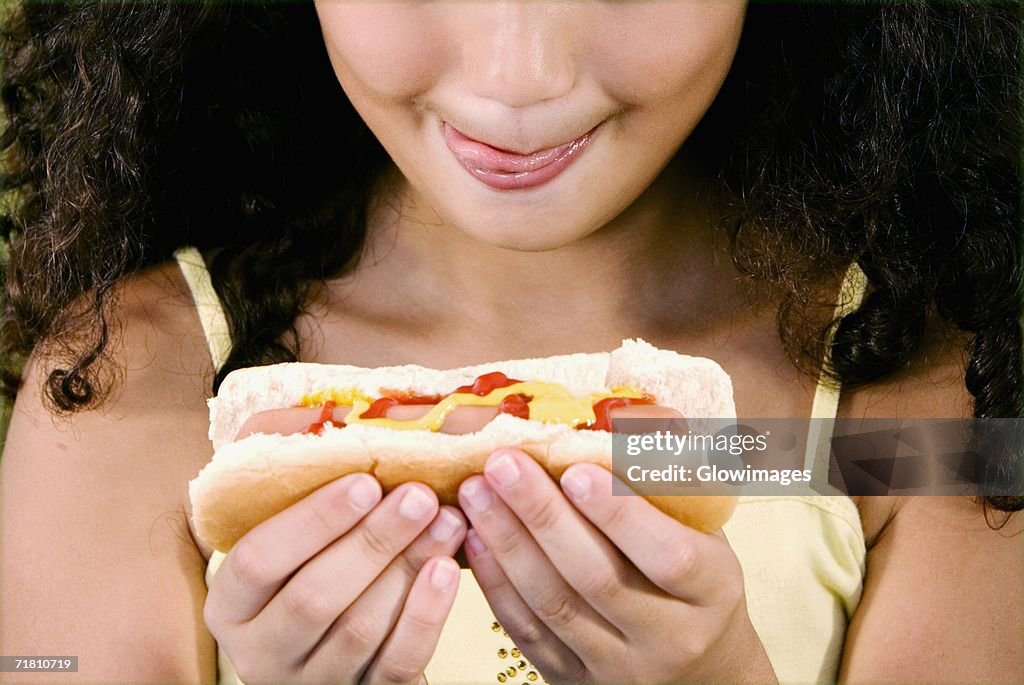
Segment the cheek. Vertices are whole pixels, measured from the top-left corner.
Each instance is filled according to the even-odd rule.
[[[684,97],[694,105],[711,103],[700,101],[714,96],[729,70],[739,41],[746,10],[746,4],[737,0],[674,0],[669,2],[643,2],[605,3],[594,17],[589,32],[592,37],[590,56],[591,68],[598,74],[605,89],[622,102],[641,108]]]
[[[343,87],[347,90],[356,89],[381,100],[404,100],[415,96],[431,86],[447,59],[445,44],[417,2],[339,2],[332,0],[318,0],[316,7],[329,57]]]

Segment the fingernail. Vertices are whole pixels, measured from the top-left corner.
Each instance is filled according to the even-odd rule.
[[[590,477],[580,468],[567,471],[562,477],[561,482],[564,489],[574,500],[580,501],[584,500],[590,495],[592,482]]]
[[[461,489],[461,493],[472,509],[478,512],[485,512],[490,508],[493,502],[493,495],[484,481],[478,478],[466,482]]]
[[[461,527],[462,523],[458,517],[446,509],[442,509],[439,515],[431,525],[429,529],[430,536],[436,541],[443,542],[452,539]]]
[[[512,455],[506,452],[501,452],[495,457],[489,460],[485,466],[485,472],[504,488],[509,488],[515,485],[520,479],[520,471],[515,459]]]
[[[410,520],[418,520],[422,518],[432,510],[435,502],[421,489],[417,487],[411,487],[403,497],[399,505],[399,513],[404,517]]]
[[[357,509],[365,511],[370,509],[377,504],[380,499],[381,493],[378,483],[373,479],[364,475],[356,477],[349,486],[347,494],[351,504]]]
[[[470,553],[475,556],[485,553],[487,550],[486,546],[480,538],[476,531],[471,529],[467,533],[465,544]]]
[[[452,559],[439,559],[434,565],[430,575],[430,581],[432,586],[437,590],[445,590],[452,586],[458,577],[459,571],[458,567]]]

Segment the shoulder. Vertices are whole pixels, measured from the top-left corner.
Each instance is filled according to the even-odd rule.
[[[117,292],[117,305],[114,310],[115,322],[124,333],[121,342],[121,361],[131,368],[147,359],[173,365],[171,371],[189,369],[192,377],[205,383],[211,381],[214,373],[203,332],[189,288],[176,262],[170,260],[141,272],[124,281]]]
[[[970,335],[935,320],[930,320],[920,347],[912,358],[907,368],[889,377],[850,392],[844,392],[839,410],[840,418],[953,418],[973,416],[972,399],[963,382]]]
[[[111,334],[107,355],[108,368],[102,379],[110,394],[96,409],[73,414],[65,420],[71,424],[107,420],[126,421],[137,431],[157,428],[168,424],[166,419],[181,413],[205,408],[205,399],[209,396],[214,372],[204,335],[188,286],[175,261],[169,261],[148,268],[125,278],[113,291],[108,315]],[[32,358],[24,380],[29,387],[38,386],[56,363],[44,357]]]
[[[1020,647],[1024,638],[1024,625],[1020,607],[1024,605],[1024,557],[1021,553],[1023,521],[1018,512],[999,529],[992,528],[979,506],[967,497],[918,497],[902,500],[876,537],[867,557],[867,568],[862,597],[847,634],[839,680],[865,682],[1020,682],[1024,676]]]
[[[918,496],[914,497],[863,497],[856,500],[868,550],[864,593],[847,635],[840,679],[860,681],[970,682],[1019,681],[1024,669],[1018,655],[1023,626],[1020,613],[1024,559],[1021,548],[1024,519],[1019,512],[1008,517],[999,511],[984,511],[980,503],[969,497]],[[848,418],[956,418],[973,416],[972,399],[964,385],[965,351],[969,336],[938,329],[931,332],[909,369],[894,377],[844,396],[840,416]]]
[[[109,389],[111,397],[94,412],[105,415],[114,405],[135,405],[147,384],[169,381],[174,386],[185,382],[198,393],[212,381],[213,370],[201,325],[188,287],[175,261],[167,261],[126,277],[111,292],[106,313],[110,339],[104,352],[109,367],[103,377],[103,387]],[[30,358],[23,377],[24,390],[29,394],[41,387],[48,373],[60,364],[60,360],[51,355],[50,351],[67,349],[65,341],[57,340],[35,352]],[[71,415],[70,420],[93,413],[86,411]]]
[[[920,348],[907,368],[892,376],[858,389],[843,393],[837,416],[842,419],[923,418],[963,418],[973,416],[973,399],[965,387],[964,378],[969,335],[931,319]],[[912,499],[922,498],[892,497],[853,497],[860,512],[866,541],[869,549],[892,517]],[[966,505],[973,506],[980,512],[980,507],[965,500]]]
[[[52,454],[51,465],[61,461],[58,476],[84,478],[111,486],[132,481],[156,501],[176,510],[183,509],[182,487],[208,459],[212,450],[206,437],[207,415],[205,400],[209,395],[214,371],[188,288],[174,261],[148,268],[124,280],[115,290],[108,318],[111,329],[107,365],[101,379],[109,389],[101,405],[66,416],[53,416],[42,394],[46,378],[59,362],[43,353],[33,354],[25,368],[23,385],[13,409],[3,462],[8,476],[16,463],[28,470],[45,469],[43,457]]]
[[[5,543],[0,580],[5,607],[24,620],[4,623],[1,639],[11,649],[51,640],[55,651],[98,655],[85,668],[90,681],[111,682],[146,679],[178,682],[211,681],[216,657],[212,640],[197,628],[203,593],[203,556],[189,533],[186,484],[211,457],[205,399],[209,393],[211,364],[188,292],[173,264],[163,264],[125,280],[117,289],[110,315],[112,334],[109,353],[115,384],[100,407],[54,417],[43,400],[43,381],[58,362],[39,352],[31,357],[16,401],[0,467],[0,496],[4,513],[0,525]]]

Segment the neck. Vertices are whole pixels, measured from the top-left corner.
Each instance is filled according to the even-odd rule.
[[[523,331],[544,331],[547,349],[583,350],[580,344],[601,348],[618,344],[622,337],[644,337],[655,343],[685,330],[697,334],[716,328],[743,306],[722,231],[715,229],[714,211],[698,194],[699,180],[680,163],[673,163],[626,211],[584,239],[545,252],[523,252],[487,245],[446,224],[411,194],[402,179],[386,185],[393,190],[380,194],[371,209],[366,248],[360,264],[345,286],[359,293],[355,300],[392,319],[446,331],[458,331],[469,327],[514,340],[523,339]],[[548,336],[564,336],[562,343],[552,342]]]

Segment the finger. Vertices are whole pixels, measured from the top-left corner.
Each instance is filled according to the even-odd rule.
[[[460,575],[459,567],[453,559],[445,557],[435,557],[426,563],[418,575],[409,593],[397,623],[364,676],[363,682],[373,685],[425,682],[423,673],[434,653],[445,621],[454,602]]]
[[[514,588],[536,616],[576,654],[596,654],[607,647],[609,636],[620,637],[619,631],[599,614],[570,586],[551,562],[523,524],[502,500],[496,496],[484,477],[476,476],[464,481],[459,490],[460,502],[475,531],[487,546]],[[571,511],[571,506],[559,495],[565,507]]]
[[[498,621],[512,638],[515,644],[547,680],[559,682],[582,682],[587,674],[586,667],[577,655],[537,617],[518,593],[494,557],[474,530],[470,530],[466,537],[467,559]]]
[[[261,640],[283,654],[304,657],[312,652],[334,622],[432,521],[438,509],[436,495],[422,484],[410,483],[395,489],[352,531],[329,546],[304,565],[271,600],[253,622]]]
[[[293,505],[258,525],[241,538],[229,552],[210,585],[206,610],[207,616],[215,620],[236,624],[243,623],[255,617],[296,570],[323,549],[351,529],[381,500],[381,489],[376,480],[365,474],[353,474],[327,484]]]
[[[626,634],[649,622],[656,601],[666,596],[630,564],[609,540],[577,511],[542,467],[520,450],[503,449],[495,452],[486,462],[484,471],[488,482],[521,522],[565,581],[592,607],[611,624]],[[643,545],[646,533],[643,527],[635,526],[632,537]]]
[[[706,606],[720,602],[742,585],[742,575],[735,557],[723,536],[706,534],[686,526],[663,513],[640,496],[612,496],[613,474],[595,465],[580,463],[568,468],[561,478],[562,487],[578,510],[619,548],[641,572],[661,589],[694,605]]]
[[[347,663],[358,660],[357,673],[363,673],[384,641],[396,624],[411,587],[420,571],[429,559],[440,556],[453,557],[464,539],[467,524],[457,508],[445,506],[441,509],[430,525],[355,601],[334,623],[321,641],[307,658],[307,672],[311,663],[317,663],[315,670],[326,675],[339,672],[334,664],[340,656],[344,656]]]

